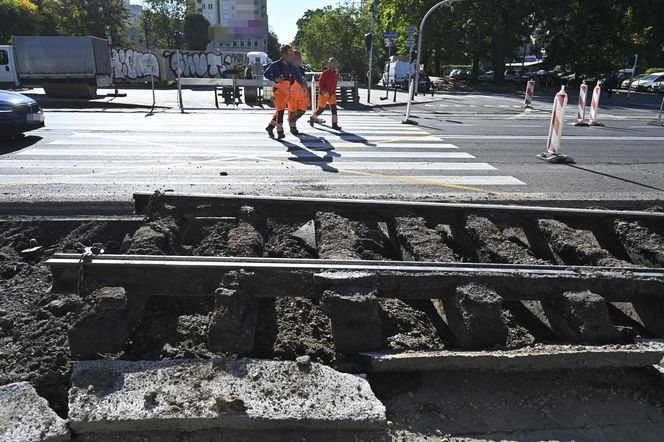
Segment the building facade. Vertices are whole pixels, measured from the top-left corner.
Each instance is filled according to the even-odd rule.
[[[140,26],[143,14],[143,9],[141,5],[134,4],[130,4],[130,0],[124,0],[124,4],[130,12],[130,16],[127,25],[127,29],[125,33],[125,37],[132,42],[132,45],[137,48],[145,48],[145,38]]]
[[[198,11],[210,21],[209,35],[210,41],[208,50],[234,51],[241,52],[261,51],[265,52],[267,48],[268,31],[267,0],[197,0]]]

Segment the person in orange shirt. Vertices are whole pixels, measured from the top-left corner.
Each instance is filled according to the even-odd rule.
[[[305,76],[305,71],[302,65],[302,57],[301,52],[297,50],[293,52],[293,63],[300,71],[301,76],[304,81],[303,84],[296,80],[293,81],[290,87],[288,106],[288,119],[290,127],[290,132],[294,135],[298,135],[297,122],[307,111],[308,101],[307,86]]]
[[[309,124],[313,127],[317,117],[321,115],[329,104],[332,115],[332,128],[339,131],[343,130],[338,124],[338,120],[336,100],[336,92],[338,77],[336,70],[338,64],[336,58],[330,58],[328,61],[328,67],[321,75],[319,82],[319,88],[320,92],[318,98],[318,108],[309,120]]]
[[[270,64],[263,73],[264,77],[273,82],[273,90],[275,110],[275,114],[266,129],[270,137],[274,138],[274,129],[276,126],[277,132],[277,139],[281,139],[285,138],[283,126],[283,117],[288,104],[291,85],[294,81],[304,84],[299,68],[292,63],[293,52],[290,45],[282,45],[281,50],[282,58]]]

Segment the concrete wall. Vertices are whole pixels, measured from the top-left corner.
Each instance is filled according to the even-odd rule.
[[[145,80],[152,74],[156,79],[164,81],[177,79],[178,60],[176,50],[168,49],[139,50],[128,48],[112,49],[112,62],[116,79],[131,81]],[[182,77],[205,78],[211,78],[222,77],[225,72],[231,70],[243,70],[247,63],[247,53],[231,52],[210,52],[180,51],[180,67],[182,71]]]

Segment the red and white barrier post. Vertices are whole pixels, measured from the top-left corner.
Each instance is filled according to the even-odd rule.
[[[590,126],[605,126],[597,121],[597,111],[599,103],[601,92],[601,86],[602,82],[598,81],[596,86],[593,91],[593,94],[591,104],[589,123]]]
[[[580,87],[577,115],[577,122],[574,126],[589,126],[585,121],[586,103],[587,93],[588,87],[586,83],[582,83]]]
[[[553,105],[552,114],[549,133],[547,141],[547,151],[536,156],[540,159],[552,163],[566,163],[573,162],[572,158],[559,154],[562,134],[565,122],[565,114],[568,98],[563,85],[560,91],[556,94]]]
[[[527,83],[527,84],[524,103],[523,107],[526,108],[532,108],[533,94],[534,96],[535,81],[530,79]]]

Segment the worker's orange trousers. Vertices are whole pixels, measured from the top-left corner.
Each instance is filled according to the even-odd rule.
[[[298,83],[299,82],[295,82],[291,85],[290,90],[288,103],[289,117],[289,122],[294,119],[290,117],[301,113],[300,116],[306,113],[308,105],[308,96],[306,88]]]

